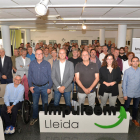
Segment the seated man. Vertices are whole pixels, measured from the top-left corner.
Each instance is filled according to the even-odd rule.
[[[11,83],[6,86],[6,88],[4,98],[4,102],[6,104],[2,107],[1,112],[2,117],[4,122],[5,122],[6,128],[4,133],[7,134],[13,134],[15,131],[15,127],[18,110],[22,107],[22,101],[25,99],[23,98],[24,92],[24,87],[21,83],[21,77],[20,75],[16,75],[14,79],[14,83]],[[11,118],[10,116],[11,113]]]

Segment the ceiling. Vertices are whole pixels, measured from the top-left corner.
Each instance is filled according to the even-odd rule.
[[[83,20],[87,26],[87,30],[97,30],[103,28],[107,30],[117,30],[118,26],[118,24],[127,24],[127,28],[140,28],[140,0],[85,0],[50,0],[48,6],[48,11],[46,16],[41,17],[36,15],[34,8],[35,6],[40,0],[0,0],[0,25],[9,25],[10,27],[11,28],[26,29],[28,28],[34,31],[37,30],[72,30],[70,31],[78,30],[82,30],[82,26]]]

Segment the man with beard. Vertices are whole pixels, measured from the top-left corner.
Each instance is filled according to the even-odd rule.
[[[99,70],[101,66],[101,63],[99,59],[96,55],[96,50],[95,49],[91,49],[90,54],[90,62],[96,63],[98,67]]]
[[[119,53],[120,53],[118,57],[124,61],[126,61],[128,59],[126,55],[125,56],[125,51],[123,47],[121,47]]]

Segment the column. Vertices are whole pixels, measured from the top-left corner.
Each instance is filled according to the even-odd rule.
[[[126,43],[126,35],[127,29],[127,25],[118,25],[118,42],[117,46],[118,48],[123,47],[125,47]]]
[[[102,47],[105,43],[105,29],[100,29],[100,44]]]
[[[5,49],[5,53],[7,56],[11,56],[11,47],[10,34],[9,26],[5,25],[2,25],[1,28],[2,37],[3,47]]]
[[[30,29],[26,29],[25,34],[25,45],[27,42],[31,43],[31,40]]]
[[[132,41],[133,37],[134,29],[131,29],[131,39],[130,42],[131,40],[130,45],[129,51],[132,51]]]

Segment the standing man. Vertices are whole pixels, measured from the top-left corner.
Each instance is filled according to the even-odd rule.
[[[118,67],[119,65],[121,71],[122,73],[123,65],[122,60],[118,57],[119,55],[119,49],[115,49],[114,54],[114,56],[117,62],[118,62]]]
[[[99,59],[101,62],[102,65],[103,60],[108,53],[108,51],[107,53],[108,49],[107,46],[103,46],[103,52],[99,55]]]
[[[125,53],[126,56],[128,52],[128,46],[126,46],[124,47]]]
[[[19,56],[19,51],[16,47],[14,50],[14,54],[15,55],[11,56],[12,61],[12,65],[13,73],[16,73],[17,69],[16,68],[16,63],[15,59]]]
[[[32,61],[35,60],[35,54],[32,53],[32,47],[29,46],[27,50],[28,52],[29,53],[25,56],[28,58]]]
[[[90,56],[87,51],[83,51],[82,54],[82,56],[83,62],[78,63],[75,68],[75,73],[76,81],[78,85],[78,93],[79,105],[81,108],[81,104],[84,104],[86,96],[88,96],[89,106],[90,106],[94,109],[95,98],[96,94],[95,92],[96,90],[96,86],[99,80],[99,73],[98,66],[96,64],[89,61]]]
[[[76,64],[82,62],[82,60],[79,56],[78,58],[78,49],[73,49],[72,51],[73,57],[69,58],[68,60],[72,62],[74,65],[74,69],[76,65]],[[73,84],[72,91],[73,93],[74,89],[74,82],[76,85],[76,90],[77,92],[78,88],[76,81],[75,76],[74,76],[72,84]]]
[[[44,46],[43,42],[40,42],[39,45],[40,49],[44,50],[42,49],[44,49],[43,44]]]
[[[71,52],[69,52],[68,57],[69,58],[73,57],[72,56],[72,50],[76,48],[74,45],[71,47]],[[66,51],[66,53],[67,53],[67,52]]]
[[[24,92],[24,86],[20,84],[21,82],[21,77],[20,75],[16,75],[14,78],[14,83],[11,83],[6,86],[6,88],[4,98],[4,103],[5,103],[3,107],[2,108],[1,113],[2,111],[2,116],[4,120],[6,127],[5,132],[3,133],[7,134],[11,134],[15,133],[15,127],[16,121],[18,110],[22,108],[22,101],[25,99],[23,98]],[[10,116],[11,114],[11,118]]]
[[[98,67],[99,70],[101,67],[101,63],[99,59],[96,55],[96,50],[95,49],[91,49],[90,54],[90,62],[96,63]]]
[[[52,49],[51,56],[53,57],[47,61],[50,63],[52,69],[52,67],[54,62],[60,59],[57,57],[57,50],[56,49]]]
[[[112,45],[110,40],[109,42],[108,40],[108,45],[107,46],[109,52],[110,50]]]
[[[98,46],[97,48],[96,55],[99,59],[99,55],[103,52],[102,50],[102,46]]]
[[[25,99],[28,100],[29,100],[28,94],[29,90],[28,81],[27,76],[28,78],[28,73],[29,65],[31,61],[30,59],[26,57],[27,53],[27,51],[24,47],[21,51],[22,55],[21,53],[21,56],[16,58],[16,69],[17,67],[16,75],[20,75],[22,79],[21,83],[24,85],[25,91]]]
[[[20,47],[24,48],[24,43],[20,43]]]
[[[33,100],[33,118],[31,122],[30,121],[30,125],[34,125],[34,124],[38,119],[38,104],[40,96],[40,94],[41,94],[43,110],[44,110],[44,105],[47,104],[48,104],[48,95],[51,91],[52,84],[51,73],[51,66],[48,62],[43,59],[43,53],[42,49],[37,49],[35,53],[36,60],[34,60],[30,63],[29,70],[28,78],[30,90],[32,92]]]
[[[53,81],[54,97],[54,105],[57,106],[59,105],[60,100],[62,93],[64,96],[66,105],[69,106],[71,106],[71,97],[70,99],[71,91],[71,83],[73,79],[74,75],[74,67],[72,62],[66,60],[66,50],[64,49],[60,49],[59,52],[59,56],[60,60],[55,61],[52,68],[52,72],[51,76]]]
[[[137,115],[138,109],[140,98],[140,68],[138,67],[139,63],[139,59],[138,57],[134,57],[131,59],[132,63],[132,67],[131,67],[126,70],[125,70],[123,78],[123,83],[122,85],[124,98],[125,102],[124,106],[126,111],[128,111],[131,100],[133,99],[133,104],[132,117],[132,121],[136,126],[140,127],[140,125],[137,121],[136,119]]]
[[[5,84],[12,83],[13,82],[12,69],[12,62],[11,58],[5,55],[5,51],[4,48],[1,48],[0,51],[1,56],[0,59],[0,72],[1,84]]]
[[[119,51],[119,56],[118,57],[124,61],[126,61],[128,59],[126,55],[125,56],[125,52],[124,47],[121,47]]]
[[[57,49],[57,51],[58,53],[61,47],[61,44],[59,42]]]
[[[49,50],[50,49],[46,48],[44,50],[44,60],[48,61],[48,60],[52,58],[51,53],[50,55]]]

